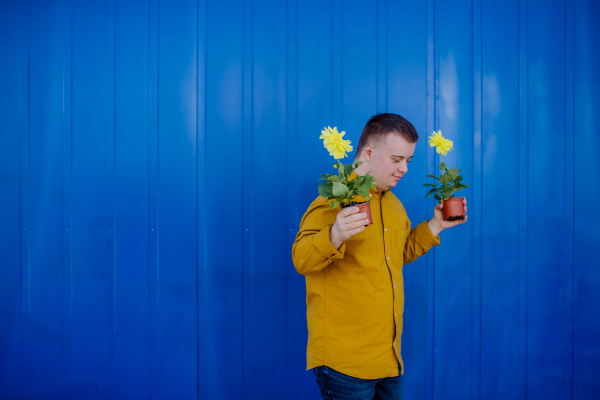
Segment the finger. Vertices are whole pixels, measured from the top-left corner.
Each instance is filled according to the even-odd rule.
[[[464,214],[468,213],[467,212],[467,208],[468,207],[464,206]]]
[[[349,231],[347,231],[347,235],[348,233],[351,237],[352,236],[361,232],[365,230],[366,227],[363,225],[362,225],[358,227]]]
[[[463,203],[466,207],[467,204],[467,202],[466,198],[463,198]]]
[[[344,218],[343,219],[342,224],[349,224],[366,218],[367,217],[366,213],[356,213],[358,214],[353,214]]]
[[[348,232],[359,227],[359,226],[363,226],[369,223],[366,219],[362,219],[362,218],[358,220],[348,224],[344,224],[342,227],[342,229],[344,232]]]
[[[359,208],[357,207],[348,207],[341,211],[339,214],[342,217],[347,217],[347,216],[355,214],[359,212]]]
[[[347,232],[357,228],[368,224],[368,220],[364,219],[361,219],[359,220],[349,224],[344,225],[344,226],[343,230]]]

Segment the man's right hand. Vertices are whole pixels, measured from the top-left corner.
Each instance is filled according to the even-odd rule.
[[[351,238],[352,236],[361,232],[365,229],[365,226],[370,222],[366,218],[366,213],[359,213],[359,207],[348,207],[339,212],[336,218],[336,221],[330,231],[330,240],[333,246],[337,249],[347,240]]]

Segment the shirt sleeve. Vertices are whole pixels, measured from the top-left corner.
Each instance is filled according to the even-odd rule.
[[[338,250],[331,244],[330,237],[330,230],[335,221],[338,211],[336,210],[330,210],[328,202],[320,205],[311,206],[302,219],[299,230],[292,248],[292,257],[295,268],[301,275],[311,275],[319,272],[329,265],[334,259],[342,259],[344,255],[346,247],[344,242]]]
[[[423,255],[431,248],[436,245],[440,244],[439,234],[436,238],[432,233],[427,225],[427,221],[425,221],[410,230],[410,221],[407,228],[409,232],[405,243],[403,264],[406,265]]]

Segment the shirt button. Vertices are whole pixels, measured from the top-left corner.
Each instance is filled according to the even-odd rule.
[[[384,231],[387,231],[387,228],[384,228]]]
[[[396,285],[394,283],[393,287],[396,288]]]
[[[395,345],[395,341],[394,340],[393,345]]]
[[[369,197],[372,197],[372,194],[369,194]]]
[[[397,316],[397,313],[394,313],[395,316]]]
[[[389,260],[389,256],[388,255],[387,260]]]

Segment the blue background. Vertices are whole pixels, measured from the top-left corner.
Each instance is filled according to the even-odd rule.
[[[407,176],[395,190],[415,225],[431,216],[434,203],[422,186],[439,161],[425,140],[435,128],[455,143],[444,162],[464,169],[469,223],[442,233],[442,245],[405,268],[406,308],[403,341],[405,399],[596,399],[600,397],[600,273],[597,252],[599,246],[600,88],[596,65],[600,60],[600,3],[594,0],[523,0],[331,1],[301,0],[97,1],[1,0],[0,13],[0,399],[160,398],[165,399],[317,399],[315,376],[305,371],[306,319],[304,278],[294,271],[290,251],[302,214],[317,193],[318,175],[332,170],[332,162],[318,137],[324,125],[337,126],[356,147],[364,122],[376,112],[396,112],[411,120],[421,136]]]

